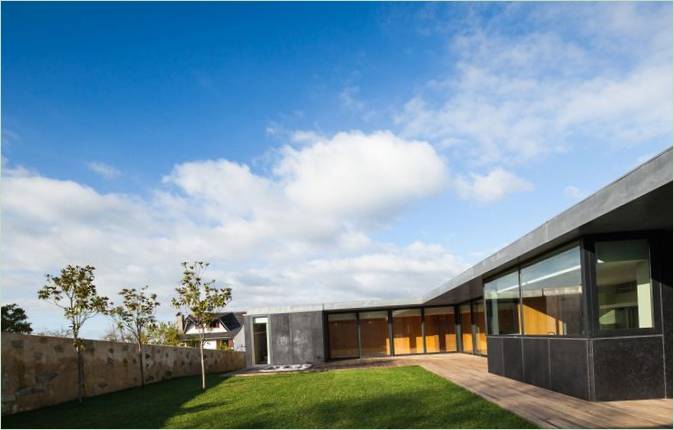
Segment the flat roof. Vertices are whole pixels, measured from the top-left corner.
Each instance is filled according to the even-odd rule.
[[[672,217],[671,188],[661,189],[672,182],[672,147],[662,152],[541,225],[473,266],[419,298],[387,300],[360,300],[356,301],[254,308],[247,311],[247,315],[254,315],[331,310],[343,310],[440,304],[465,300],[481,295],[481,281],[482,277],[515,263],[521,258],[535,253],[544,252],[546,248],[571,240],[583,234],[602,231],[618,231],[630,227],[629,223],[648,229],[661,227],[667,224],[671,230]],[[643,219],[643,208],[655,203],[661,204],[664,209],[668,209],[668,214],[661,211],[648,211],[648,215],[656,218],[656,222],[649,223]],[[663,202],[663,196],[668,197],[668,202]],[[655,196],[648,200],[649,193]],[[654,193],[661,188],[660,194]]]
[[[568,209],[548,220],[538,227],[426,294],[422,299],[425,303],[437,300],[440,296],[463,286],[468,287],[472,281],[479,279],[484,275],[516,262],[518,258],[531,253],[555,241],[559,242],[573,239],[583,233],[582,228],[596,220],[672,182],[672,147],[664,151],[630,171]],[[671,191],[670,195],[669,214],[667,218],[671,229]],[[619,231],[619,227],[612,230]]]

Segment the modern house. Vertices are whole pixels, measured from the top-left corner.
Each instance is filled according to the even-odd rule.
[[[239,351],[245,350],[245,338],[243,330],[244,318],[244,313],[240,312],[216,313],[205,334],[204,349],[233,349]],[[200,330],[194,323],[193,319],[189,316],[184,317],[179,315],[176,322],[177,328],[182,334],[181,338],[186,344],[197,342],[199,338]]]
[[[413,354],[462,353],[486,355],[490,372],[588,400],[612,400],[672,397],[672,149],[668,149],[432,291],[419,298],[250,309],[244,318],[248,366],[306,363],[352,358]]]

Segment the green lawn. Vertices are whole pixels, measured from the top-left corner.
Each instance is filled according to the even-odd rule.
[[[209,377],[209,390],[201,392],[199,377],[186,377],[150,385],[143,389],[132,389],[86,399],[83,405],[72,402],[39,410],[2,418],[2,428],[30,427],[35,428],[154,428],[158,427],[181,428],[428,428],[531,428],[532,424],[417,366],[390,368],[379,368],[258,376],[241,376],[226,378],[215,375]]]

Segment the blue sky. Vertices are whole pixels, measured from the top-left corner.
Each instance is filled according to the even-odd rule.
[[[667,147],[672,140],[672,11],[669,3],[535,4],[531,3],[361,4],[2,3],[3,302],[18,302],[26,308],[37,329],[61,325],[57,310],[34,299],[45,275],[70,262],[97,266],[99,289],[112,298],[120,288],[150,284],[168,304],[183,259],[207,259],[213,263],[213,277],[234,287],[233,308],[340,300],[418,296],[495,251]],[[100,318],[92,323],[89,334],[98,335],[109,323]],[[165,304],[161,317],[173,314]]]

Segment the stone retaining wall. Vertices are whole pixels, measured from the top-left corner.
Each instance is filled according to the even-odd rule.
[[[3,415],[31,410],[72,400],[77,398],[77,376],[76,355],[71,339],[65,338],[2,333],[2,384],[1,395]],[[138,364],[137,346],[133,344],[85,339],[83,352],[84,376],[84,396],[88,397],[124,389],[140,385],[140,372]],[[199,349],[189,348],[149,345],[144,347],[144,376],[146,384],[182,376],[201,374]],[[207,373],[218,373],[236,370],[244,367],[244,353],[235,351],[204,350]]]

